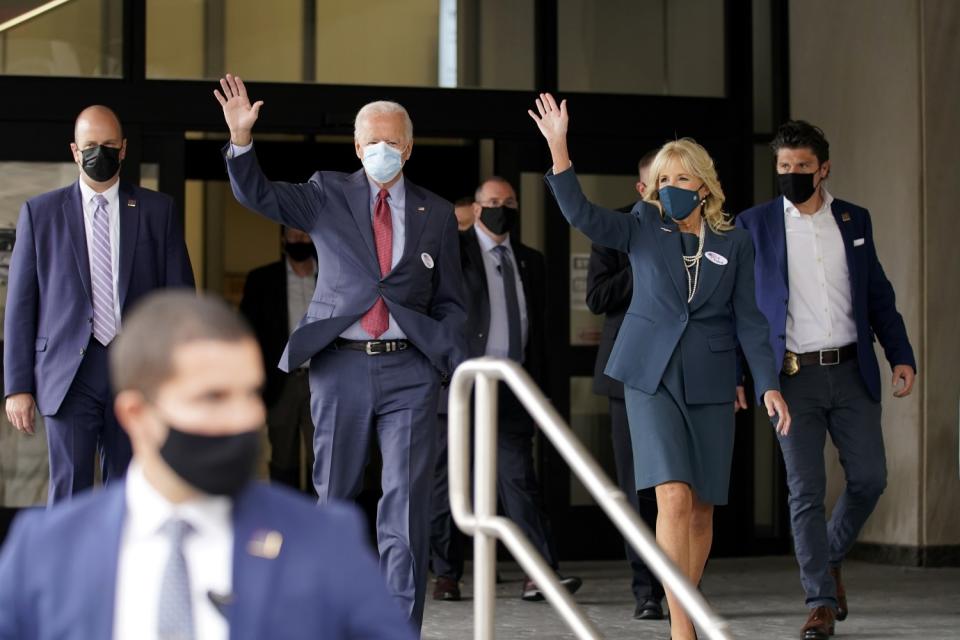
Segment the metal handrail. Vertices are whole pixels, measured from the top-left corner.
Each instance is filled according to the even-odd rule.
[[[452,515],[459,528],[474,538],[474,594],[475,640],[494,640],[496,539],[501,540],[578,638],[593,639],[602,637],[595,625],[588,619],[537,551],[512,521],[496,515],[497,381],[505,382],[580,480],[619,530],[661,582],[675,594],[685,610],[711,640],[732,640],[727,622],[713,612],[699,592],[665,555],[622,491],[614,485],[521,366],[511,360],[485,357],[466,361],[457,368],[450,383],[448,412],[449,492]],[[476,464],[470,465],[469,421],[471,388],[475,385],[475,430]],[[469,474],[472,465],[475,473],[475,498],[471,506]]]

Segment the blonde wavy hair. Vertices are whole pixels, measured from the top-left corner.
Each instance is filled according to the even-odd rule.
[[[725,198],[712,158],[705,149],[691,138],[682,138],[665,144],[657,153],[650,167],[649,174],[650,186],[645,201],[655,205],[661,211],[661,216],[665,215],[659,199],[659,177],[668,161],[677,159],[687,173],[702,180],[709,191],[703,206],[703,216],[712,230],[717,233],[731,230],[733,226],[730,216],[722,210]]]

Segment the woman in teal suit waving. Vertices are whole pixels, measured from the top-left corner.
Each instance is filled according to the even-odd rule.
[[[566,143],[568,117],[565,100],[558,105],[550,94],[542,94],[536,102],[537,112],[529,111],[549,145],[554,165],[546,180],[567,220],[594,242],[629,254],[634,286],[632,299],[607,365],[606,374],[624,383],[638,489],[655,486],[659,511],[656,534],[659,545],[695,585],[699,582],[712,542],[713,506],[726,504],[732,458],[736,384],[735,349],[738,341],[750,365],[758,395],[781,434],[789,431],[790,415],[779,390],[779,372],[769,345],[767,323],[755,302],[753,245],[749,235],[734,227],[722,209],[724,197],[712,160],[704,149],[689,138],[670,142],[659,151],[650,169],[651,183],[656,187],[626,215],[591,204],[584,196],[572,167]],[[673,638],[695,638],[694,627],[672,594],[668,593]]]

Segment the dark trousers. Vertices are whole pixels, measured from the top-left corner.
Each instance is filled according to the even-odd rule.
[[[305,454],[308,484],[312,492],[312,471],[314,458],[313,447],[313,421],[310,412],[310,389],[307,369],[300,368],[287,375],[279,395],[274,403],[268,408],[267,425],[271,451],[270,464],[270,477],[272,481],[284,484],[298,490],[302,489],[301,480],[301,451]]]
[[[794,545],[807,605],[836,607],[836,585],[829,573],[829,566],[839,566],[875,507],[886,485],[886,462],[881,427],[881,405],[870,396],[862,380],[857,363],[854,359],[834,366],[806,366],[793,377],[781,376],[781,389],[793,417],[789,436],[778,436],[786,467]],[[827,522],[824,503],[826,485],[824,450],[827,433],[837,449],[846,480],[845,488]]]
[[[77,493],[93,486],[95,457],[99,456],[103,484],[122,478],[132,457],[130,441],[116,419],[113,409],[113,396],[109,379],[107,349],[91,338],[81,364],[60,408],[55,415],[45,417],[48,445],[50,474],[48,500],[49,505],[68,500]]]
[[[609,397],[609,406],[611,421],[611,436],[614,454],[618,486],[625,493],[645,524],[655,532],[658,511],[655,490],[652,486],[637,492],[635,480],[632,446],[624,398]],[[664,591],[661,583],[646,566],[632,546],[625,542],[626,556],[632,571],[632,591],[637,602],[641,603],[647,600],[661,600],[664,596]]]
[[[539,488],[534,468],[532,450],[532,435],[528,432],[514,432],[501,429],[498,434],[497,461],[497,487],[500,509],[506,517],[514,522],[551,567],[556,571],[558,564],[544,516],[538,505]],[[463,573],[465,536],[454,523],[450,509],[447,468],[447,415],[439,415],[438,454],[434,479],[430,548],[434,575],[459,580]]]
[[[313,480],[320,505],[332,500],[356,498],[362,488],[364,472],[374,438],[378,443],[383,462],[381,481],[382,493],[377,512],[377,542],[380,555],[380,567],[391,595],[416,628],[421,627],[426,586],[429,551],[430,503],[435,460],[439,375],[427,359],[416,349],[370,356],[361,351],[341,350],[331,347],[313,357],[310,368],[311,408],[315,426]]]

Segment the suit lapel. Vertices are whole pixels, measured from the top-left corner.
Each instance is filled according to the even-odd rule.
[[[114,621],[118,562],[125,510],[125,483],[121,482],[103,491],[107,496],[100,512],[101,526],[87,536],[91,543],[76,560],[83,565],[82,573],[87,584],[98,587],[102,585],[103,589],[93,589],[87,591],[92,605],[90,611],[93,621],[92,628],[98,631],[93,636],[107,638],[112,637]]]
[[[348,177],[346,186],[344,190],[349,207],[364,242],[368,249],[374,265],[378,265],[376,249],[374,244],[372,226],[372,219],[370,207],[370,188],[365,172],[361,169]]]
[[[688,285],[682,258],[682,248],[679,228],[673,220],[663,219],[654,228],[655,236],[668,272],[682,302],[686,307],[688,294]]]
[[[264,610],[267,605],[283,550],[281,534],[263,525],[262,511],[265,505],[258,505],[256,494],[258,487],[255,483],[235,499],[233,513],[234,534],[232,595],[227,614],[232,637],[262,637],[263,632]]]
[[[729,238],[715,233],[708,226],[705,231],[704,248],[704,255],[701,259],[699,279],[694,297],[691,303],[691,311],[700,307],[708,300],[719,283],[726,269],[735,268],[730,255],[731,242]],[[705,255],[709,252],[716,254],[715,259],[725,258],[727,262],[723,265],[717,264]]]
[[[853,254],[853,240],[850,229],[851,219],[849,212],[845,211],[841,203],[834,199],[831,204],[831,211],[842,236],[852,292],[856,291],[858,275]]]
[[[772,247],[777,260],[777,266],[781,275],[785,288],[788,286],[787,259],[787,252],[784,216],[784,199],[780,197],[773,201],[767,214],[760,217],[764,224]]]
[[[88,300],[92,301],[92,294],[89,258],[80,188],[78,183],[68,191],[68,196],[63,200],[62,211],[65,227],[73,247],[76,263]]]
[[[404,177],[405,197],[405,244],[403,253],[398,267],[410,259],[415,253],[430,210],[422,190]]]
[[[131,185],[121,183],[119,191],[118,213],[119,219],[119,297],[120,309],[124,308],[133,267],[141,214],[141,203],[136,197]]]

